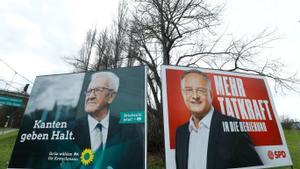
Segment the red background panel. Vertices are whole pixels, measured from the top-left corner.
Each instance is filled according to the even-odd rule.
[[[267,120],[245,120],[241,119],[241,121],[261,122],[265,122],[267,128],[267,132],[250,132],[248,133],[252,141],[255,146],[278,145],[282,145],[282,142],[279,131],[276,121],[271,103],[264,80],[256,78],[245,77],[237,75],[236,76],[221,74],[207,73],[211,81],[212,88],[213,92],[213,105],[220,113],[221,111],[219,102],[217,99],[215,84],[213,76],[216,75],[221,76],[234,77],[242,79],[244,87],[246,94],[246,98],[242,97],[246,99],[267,100],[269,103],[269,108],[272,116],[272,120],[268,120],[268,116],[266,112],[265,114]],[[170,143],[170,148],[173,149],[175,148],[175,140],[176,128],[181,125],[187,122],[191,115],[185,105],[181,94],[180,85],[180,77],[184,71],[180,70],[166,69],[166,85],[168,104],[169,129]],[[220,96],[223,97],[229,97],[227,96]],[[236,98],[241,98],[241,97],[233,97]]]

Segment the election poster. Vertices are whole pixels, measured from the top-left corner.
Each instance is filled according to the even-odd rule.
[[[284,166],[292,166],[292,162],[282,128],[280,123],[266,78],[257,75],[222,71],[207,69],[167,66],[162,66],[163,111],[164,115],[165,146],[166,154],[166,169],[206,168],[266,168]]]
[[[146,102],[146,66],[105,70],[93,72],[50,75],[40,76],[36,78],[24,115],[23,119],[15,144],[8,168],[56,169],[94,169],[98,168],[105,169],[141,169],[146,168]]]

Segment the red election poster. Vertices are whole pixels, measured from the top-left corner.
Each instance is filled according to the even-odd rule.
[[[165,137],[166,163],[167,169],[207,168],[265,168],[283,166],[292,166],[292,162],[283,132],[282,128],[280,124],[266,79],[260,76],[254,75],[221,71],[206,69],[192,68],[169,66],[162,66],[162,73],[164,123]]]

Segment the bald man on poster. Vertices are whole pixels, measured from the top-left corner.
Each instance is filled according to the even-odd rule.
[[[181,77],[181,91],[185,104],[191,115],[190,120],[176,129],[176,148],[175,152],[176,156],[176,165],[177,169],[218,169],[233,168],[262,165],[262,162],[254,148],[247,133],[243,132],[224,132],[222,126],[222,122],[237,121],[237,119],[223,115],[219,112],[216,111],[212,105],[212,90],[210,81],[207,75],[200,71],[196,70],[190,70],[185,72]]]

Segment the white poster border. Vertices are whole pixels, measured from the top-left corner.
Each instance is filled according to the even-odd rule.
[[[242,73],[238,72],[232,72],[209,69],[201,68],[196,68],[184,67],[176,66],[162,65],[161,70],[162,68],[162,90],[163,98],[162,96],[163,108],[163,114],[164,120],[163,118],[164,125],[165,145],[166,165],[166,169],[176,169],[175,158],[175,150],[170,149],[169,124],[168,106],[167,87],[166,74],[167,70],[181,70],[185,71],[187,70],[196,69],[201,71],[205,73],[212,73],[225,75],[236,76],[259,79],[263,80],[265,84],[267,91],[268,96],[271,103],[270,103],[272,107],[275,118],[279,131],[282,142],[282,145],[276,146],[256,146],[255,148],[258,152],[259,156],[265,158],[261,153],[264,151],[275,151],[279,149],[286,151],[286,155],[287,155],[285,159],[278,159],[284,164],[267,164],[262,166],[246,167],[239,167],[239,169],[248,169],[267,168],[276,167],[289,166],[293,166],[287,144],[284,134],[277,112],[270,89],[268,83],[267,78],[259,75]],[[268,159],[271,161],[273,160]]]

